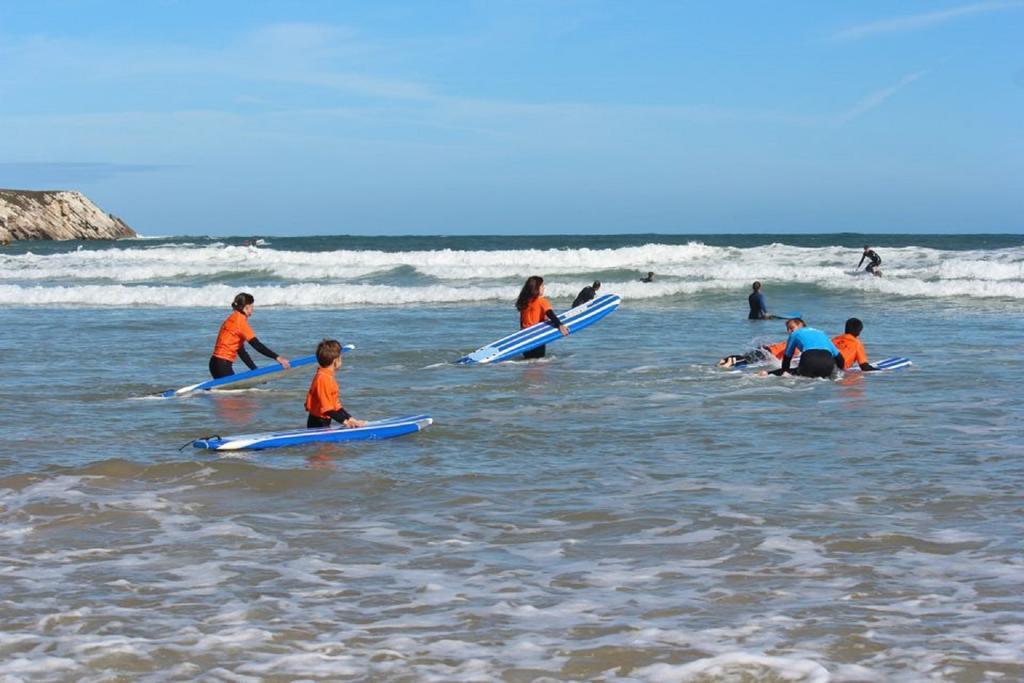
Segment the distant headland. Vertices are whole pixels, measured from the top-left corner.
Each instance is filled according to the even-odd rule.
[[[137,236],[136,232],[118,217],[105,212],[81,193],[76,191],[41,191],[0,189],[0,244],[21,240],[107,240]]]

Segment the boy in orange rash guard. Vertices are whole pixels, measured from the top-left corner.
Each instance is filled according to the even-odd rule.
[[[840,352],[844,362],[844,369],[848,369],[856,362],[862,371],[875,371],[879,369],[869,364],[864,344],[859,340],[859,336],[863,329],[863,322],[856,318],[849,318],[845,324],[845,334],[833,337],[832,342]]]
[[[317,346],[316,355],[319,366],[313,378],[306,397],[305,406],[308,413],[307,428],[316,428],[329,427],[332,419],[340,423],[345,427],[363,427],[367,422],[352,417],[343,407],[339,397],[339,389],[335,376],[336,370],[342,366],[341,344],[336,340],[324,339]]]
[[[539,276],[530,276],[524,284],[517,299],[516,307],[520,314],[520,322],[521,330],[546,320],[550,324],[558,328],[563,336],[567,336],[569,332],[554,312],[549,301],[544,296],[544,285],[543,278]],[[523,359],[541,358],[545,356],[546,350],[546,344],[523,353]]]
[[[289,367],[288,360],[272,351],[258,340],[248,322],[254,307],[254,298],[251,294],[242,292],[236,295],[232,304],[233,311],[221,325],[209,363],[210,373],[214,379],[234,374],[233,363],[239,357],[251,370],[257,367],[244,347],[245,342],[264,355],[274,359],[284,367]]]

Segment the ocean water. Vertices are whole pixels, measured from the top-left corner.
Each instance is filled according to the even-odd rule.
[[[758,681],[1024,681],[1024,407],[1024,240],[1023,236],[643,235],[550,237],[266,237],[262,246],[202,237],[0,246],[0,680]],[[297,374],[255,389],[164,400],[153,393],[203,380],[214,337],[235,292],[256,295],[252,324],[262,341],[288,357],[310,354],[324,335],[356,344],[339,375],[344,403],[359,418],[430,412],[436,423],[423,433],[388,441],[218,456],[187,445],[195,437],[304,426],[307,375]],[[831,381],[769,378],[715,368],[716,358],[784,337],[782,321],[746,321],[746,297],[752,279],[761,279],[771,311],[800,311],[809,324],[837,334],[847,316],[861,317],[869,357],[910,356],[910,369]],[[525,275],[542,274],[557,310],[595,277],[624,299],[619,311],[578,335],[551,345],[545,360],[466,368],[450,362],[517,327],[512,302]],[[853,273],[865,241],[883,256],[883,279]]]

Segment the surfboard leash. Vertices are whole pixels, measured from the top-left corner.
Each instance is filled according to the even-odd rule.
[[[180,452],[197,441],[201,441],[203,440],[208,441],[212,439],[219,439],[221,438],[219,434],[215,434],[190,440],[177,449],[179,453]]]

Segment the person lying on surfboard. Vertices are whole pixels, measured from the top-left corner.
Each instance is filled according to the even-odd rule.
[[[571,308],[574,308],[594,299],[598,290],[600,289],[601,285],[600,281],[596,280],[591,284],[593,285],[583,287],[578,294],[572,303]]]
[[[544,321],[558,328],[563,336],[567,336],[570,332],[554,312],[548,299],[544,297],[544,282],[542,277],[534,275],[527,278],[520,292],[516,302],[516,308],[520,313],[520,328],[524,329]],[[546,351],[546,344],[523,353],[523,359],[544,358]]]
[[[834,337],[831,342],[840,350],[844,364],[841,369],[849,369],[856,361],[862,371],[876,371],[880,369],[869,364],[865,348],[859,337],[863,329],[863,322],[856,318],[851,318],[846,321],[844,334]]]
[[[276,353],[259,341],[248,322],[254,310],[254,298],[251,294],[243,292],[236,295],[232,303],[233,312],[225,319],[220,328],[209,363],[209,370],[212,377],[216,379],[234,374],[233,363],[239,357],[252,370],[258,368],[244,348],[246,342],[262,354],[277,361],[285,368],[289,367],[289,361]]]
[[[332,419],[347,427],[362,427],[366,425],[365,421],[354,418],[343,408],[339,395],[339,388],[334,374],[342,364],[342,354],[341,345],[337,340],[324,339],[317,346],[316,355],[319,366],[311,382],[304,405],[308,413],[307,428],[318,428],[329,427]]]
[[[786,346],[786,340],[781,341],[773,344],[762,344],[757,348],[742,354],[734,354],[721,358],[717,365],[720,367],[730,368],[740,362],[748,364],[761,362],[769,360],[773,357],[778,360],[782,360]],[[799,351],[795,352],[798,356]]]

